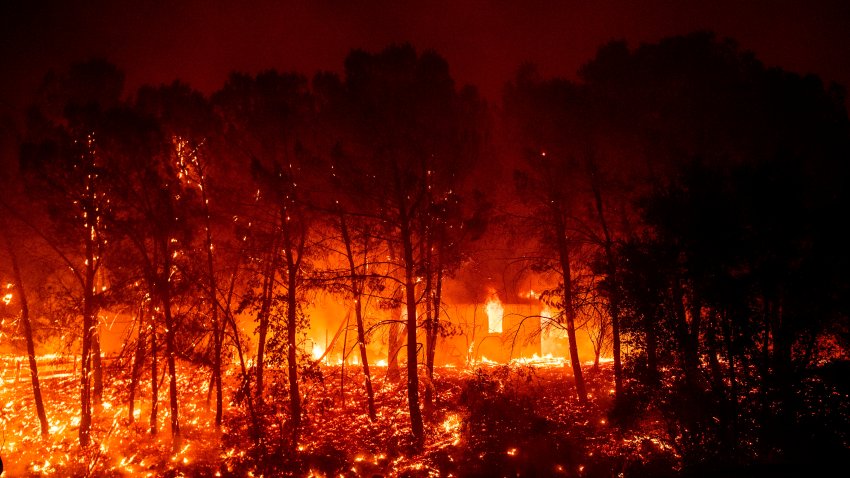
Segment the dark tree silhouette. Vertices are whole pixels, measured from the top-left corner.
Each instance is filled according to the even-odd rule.
[[[347,59],[343,93],[338,109],[343,125],[340,145],[351,163],[349,169],[361,176],[360,182],[369,181],[384,187],[370,187],[362,192],[363,201],[368,204],[372,214],[385,223],[385,233],[391,247],[401,252],[397,258],[403,271],[404,299],[407,315],[407,379],[411,429],[416,444],[421,447],[424,442],[424,431],[419,401],[417,328],[418,310],[421,295],[417,293],[418,282],[425,279],[425,260],[418,245],[432,205],[432,199],[441,199],[457,187],[461,170],[474,156],[477,127],[475,112],[479,106],[477,95],[471,90],[456,91],[445,60],[431,52],[419,54],[409,45],[388,48],[377,55],[355,50]],[[427,292],[432,307],[433,288]]]

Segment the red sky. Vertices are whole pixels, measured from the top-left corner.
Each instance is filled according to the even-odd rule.
[[[163,1],[72,0],[52,1],[4,0],[0,8],[0,116],[21,109],[46,71],[95,56],[110,59],[126,72],[130,89],[144,83],[162,83],[179,78],[208,93],[221,86],[232,69],[250,72],[273,68],[311,73],[318,69],[339,70],[348,51],[356,47],[375,51],[393,42],[409,41],[419,49],[433,48],[448,59],[457,82],[477,84],[487,98],[498,101],[502,85],[524,61],[535,63],[543,74],[569,76],[593,56],[600,43],[623,38],[633,45],[704,28],[736,39],[744,48],[753,50],[765,63],[803,73],[816,73],[828,80],[850,85],[850,2],[845,0],[809,1],[716,0],[706,1],[674,0],[621,1],[601,0],[439,0],[427,1],[379,0],[243,1],[220,2],[211,0]]]

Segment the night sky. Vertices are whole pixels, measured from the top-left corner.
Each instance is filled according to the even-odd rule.
[[[77,1],[38,1],[6,0],[0,7],[0,106],[3,116],[17,116],[47,70],[92,57],[104,57],[125,70],[130,91],[142,84],[168,82],[179,78],[208,94],[221,86],[231,69],[253,73],[263,69],[296,70],[309,75],[319,69],[339,71],[347,52],[354,47],[377,51],[391,43],[408,41],[420,49],[433,48],[447,58],[457,82],[478,85],[487,99],[498,101],[502,86],[523,62],[536,63],[544,75],[570,76],[593,55],[600,44],[621,38],[633,45],[705,28],[737,40],[743,48],[752,50],[767,64],[802,73],[815,73],[827,80],[850,85],[850,2],[842,0],[812,1],[760,1],[714,0],[710,2],[656,0],[635,2],[555,0],[508,1],[504,0],[404,2],[396,1],[340,1],[336,0],[221,2],[203,0],[130,2],[107,0]]]

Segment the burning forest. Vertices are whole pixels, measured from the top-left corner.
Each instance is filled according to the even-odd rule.
[[[634,47],[618,41],[602,46],[573,79],[544,75],[528,65],[517,69],[498,102],[485,100],[474,86],[459,85],[441,53],[404,44],[349,52],[342,72],[234,72],[214,92],[202,93],[183,81],[126,89],[122,68],[102,59],[79,62],[47,73],[29,104],[13,158],[5,158],[0,195],[0,419],[4,476],[368,476],[541,476],[594,477],[789,476],[850,459],[849,257],[841,216],[848,211],[850,132],[843,95],[814,78],[764,66],[753,54],[709,33],[692,33]]]

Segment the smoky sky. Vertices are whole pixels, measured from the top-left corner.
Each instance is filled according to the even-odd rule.
[[[48,69],[60,69],[75,61],[97,57],[109,59],[126,72],[129,92],[141,84],[170,82],[179,78],[208,94],[221,86],[232,69],[252,73],[265,69],[296,70],[309,75],[318,70],[341,71],[345,56],[353,47],[376,51],[392,43],[410,42],[419,49],[434,49],[447,58],[457,83],[477,85],[489,100],[498,102],[503,85],[523,62],[535,63],[543,74],[573,77],[577,69],[592,57],[599,46],[609,41],[623,39],[634,45],[696,30],[709,30],[736,39],[743,48],[752,50],[767,64],[806,74],[815,73],[827,80],[850,85],[850,3],[843,0],[793,2],[730,0],[696,1],[674,0],[625,1],[597,0],[503,0],[363,1],[349,0],[279,1],[263,0],[222,2],[206,0],[166,1],[67,0],[57,1],[4,0],[0,9],[0,102],[3,116],[21,110]]]

